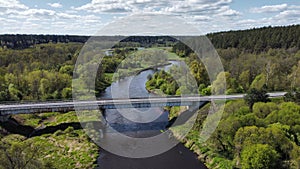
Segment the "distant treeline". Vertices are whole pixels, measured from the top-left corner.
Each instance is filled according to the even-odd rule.
[[[63,43],[76,42],[83,43],[87,42],[90,37],[91,36],[57,35],[25,35],[18,34],[14,35],[0,35],[0,45],[2,48],[19,49],[24,49],[38,44],[53,43]],[[151,47],[155,45],[158,46],[173,46],[171,45],[178,41],[177,40],[171,37],[165,36],[137,36],[125,37],[123,38],[119,36],[116,37],[102,36],[98,39],[94,37],[93,36],[93,40],[106,41],[114,40],[119,39],[123,39],[120,44],[119,42],[116,47],[136,46],[137,47]]]
[[[215,33],[207,34],[208,38],[212,41],[213,45],[218,49],[237,48],[249,52],[259,52],[266,51],[271,48],[275,49],[284,48],[286,49],[291,48],[296,48],[300,49],[300,25],[291,25],[293,26],[271,27],[256,28],[248,30],[232,31]],[[58,35],[22,35],[18,34],[16,35],[0,35],[0,46],[5,48],[18,49],[24,49],[32,46],[36,44],[49,43],[49,42],[56,43],[61,43],[76,42],[85,43],[91,36]],[[166,46],[171,46],[178,41],[175,38],[167,36],[132,36],[130,37],[124,37],[123,43],[119,43],[117,47],[121,47],[127,43],[127,45],[141,47]],[[105,37],[104,39],[109,39],[112,37]],[[103,41],[103,37],[101,38]]]
[[[234,31],[222,32],[209,34],[207,35],[212,42],[215,47],[219,49],[236,48],[241,49],[248,52],[257,52],[268,51],[269,48],[276,49],[282,48],[286,49],[291,48],[296,48],[300,49],[300,25],[292,25],[292,26],[270,27],[256,28],[248,30]]]
[[[136,42],[139,46],[140,47],[145,47],[162,46],[173,46],[174,44],[174,43],[178,42],[178,40],[172,37],[168,36],[130,36],[132,37],[124,38],[125,39],[120,42],[130,43],[128,42]],[[122,45],[122,43],[119,43],[119,45]]]
[[[32,46],[38,44],[42,44],[51,42],[54,43],[61,43],[76,42],[85,43],[88,39],[90,37],[86,36],[80,36],[60,35],[24,35],[18,34],[14,35],[10,35],[6,34],[8,35],[0,35],[0,46],[2,47],[14,49],[24,49]]]

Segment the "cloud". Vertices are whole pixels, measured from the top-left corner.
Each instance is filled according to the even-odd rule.
[[[282,5],[264,6],[260,8],[256,8],[259,10],[255,10],[251,12],[266,13],[273,13],[277,12],[277,14],[268,18],[262,18],[257,20],[256,25],[262,26],[275,25],[282,25],[299,24],[300,22],[300,6],[294,5],[280,4]]]
[[[46,4],[54,8],[62,8],[63,6],[59,3],[48,3]]]
[[[34,7],[31,8],[23,4],[16,0],[0,0],[0,32],[5,33],[14,33],[37,34],[92,34],[96,32],[103,24],[101,21],[101,17],[93,15],[80,13],[80,14],[76,11],[70,12],[70,9],[56,11],[56,9],[51,10]]]
[[[250,12],[255,13],[267,13],[278,12],[285,11],[283,10],[287,9],[288,5],[286,4],[280,4],[278,5],[273,5],[258,7],[250,9]]]
[[[86,4],[80,7],[74,8],[77,10],[82,10],[97,13],[122,13],[131,12],[132,10],[132,6],[125,2],[127,1],[123,0],[111,0],[113,1],[107,0],[92,0],[91,3]]]
[[[91,2],[79,7],[75,8],[77,10],[81,10],[96,13],[141,13],[148,12],[164,14],[187,15],[208,15],[215,14],[227,16],[236,16],[240,14],[239,12],[229,8],[229,4],[233,1],[231,0],[171,0],[173,1],[167,0],[92,0]]]
[[[29,8],[25,5],[21,3],[17,0],[0,0],[0,9],[27,9]]]
[[[276,23],[278,25],[295,24],[299,24],[300,22],[300,10],[292,9],[284,11],[281,12],[277,15],[272,18],[273,20],[272,24],[273,23]]]
[[[285,18],[299,18],[300,20],[300,11],[298,10],[289,10],[281,12],[279,15],[275,16],[281,18],[287,19]]]
[[[233,0],[93,0],[81,6],[64,6],[56,1],[46,4],[53,8],[47,9],[43,9],[39,7],[29,7],[17,0],[0,0],[0,32],[7,33],[30,33],[83,34],[87,34],[91,35],[101,28],[117,18],[124,17],[134,14],[140,15],[145,14],[154,15],[158,14],[173,15],[178,16],[188,23],[192,24],[205,33],[218,31],[244,29],[273,25],[279,25],[300,24],[300,6],[292,5],[288,5],[284,3],[280,4],[258,7],[249,9],[242,12],[231,8],[231,4]],[[254,13],[267,13],[270,15],[260,15],[259,19]],[[155,28],[154,24],[148,24],[149,29]]]
[[[48,18],[55,15],[56,13],[55,11],[46,9],[28,9],[26,10],[8,10],[4,13],[9,17],[14,18],[27,18],[31,17],[38,18]]]
[[[96,35],[106,35],[104,36],[113,35],[122,35],[126,36],[139,35],[152,35],[150,36],[159,35],[198,35],[200,31],[192,26],[188,26],[184,23],[185,21],[174,16],[170,15],[165,15],[145,14],[140,14],[136,15],[131,15],[110,24],[105,27]]]

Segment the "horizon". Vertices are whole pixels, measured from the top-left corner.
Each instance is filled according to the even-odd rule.
[[[300,24],[291,24],[291,25],[273,26],[272,25],[259,27],[254,27],[245,29],[233,30],[228,30],[213,32],[209,32],[204,35],[205,36],[209,35],[210,34],[226,33],[228,32],[245,31],[258,29],[271,28],[287,27],[296,26],[300,26]],[[104,36],[110,37],[110,35],[89,35],[71,34],[28,34],[24,33],[20,34],[21,33],[9,34],[8,33],[2,34],[0,32],[0,36],[11,35],[23,35],[27,36],[34,35],[51,36],[84,36],[89,37],[101,36],[106,37]],[[179,36],[177,35],[141,35],[145,37],[149,37],[154,36],[152,37],[157,37],[162,36],[160,37],[169,36]],[[124,35],[111,35],[112,36],[126,36]],[[128,35],[131,36],[141,36],[139,35]],[[188,36],[194,36],[192,35],[185,35]],[[186,36],[184,35],[178,35],[181,36]],[[199,35],[194,35],[197,36]],[[202,36],[201,34],[200,36]]]
[[[0,34],[24,34],[65,35],[91,36],[107,25],[117,20],[131,15],[150,14],[160,14],[174,16],[181,18],[187,23],[201,31],[203,35],[211,33],[251,29],[270,26],[274,27],[278,26],[297,25],[300,23],[300,2],[292,0],[284,0],[263,1],[255,0],[251,1],[227,0],[215,0],[211,1],[205,0],[181,0],[169,1],[165,0],[161,1],[155,0],[133,0],[129,1],[123,0],[78,0],[74,1],[59,0],[33,1],[29,0],[0,0]]]

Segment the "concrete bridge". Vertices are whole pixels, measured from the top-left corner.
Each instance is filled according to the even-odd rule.
[[[242,99],[244,96],[244,94],[239,94],[237,95],[224,95],[202,96],[190,96],[178,97],[174,96],[170,97],[159,97],[143,98],[121,99],[102,100],[90,101],[80,101],[58,102],[54,103],[52,102],[30,103],[24,104],[0,105],[0,116],[16,114],[44,113],[47,112],[65,112],[77,110],[86,110],[109,109],[132,108],[146,108],[153,107],[176,106],[190,106],[196,103],[207,102],[219,100],[229,100]],[[268,93],[270,97],[282,97],[287,92],[277,92],[275,93]]]

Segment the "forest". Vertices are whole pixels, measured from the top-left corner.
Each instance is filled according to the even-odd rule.
[[[258,52],[267,51],[270,49],[277,49],[282,48],[287,49],[295,47],[300,49],[300,41],[299,39],[300,33],[299,29],[300,25],[292,25],[290,26],[270,27],[255,28],[247,30],[231,31],[212,33],[206,35],[217,49],[238,48],[244,51],[251,52]],[[33,47],[38,44],[50,43],[71,43],[69,42],[85,43],[91,36],[60,35],[23,35],[19,34],[13,35],[7,34],[5,35],[0,35],[0,46],[3,48],[19,49],[23,49]],[[139,46],[148,47],[155,45],[160,45],[169,46],[178,41],[172,37],[164,36],[132,36],[130,37],[124,37],[122,42],[135,42],[133,43]],[[100,37],[103,39],[108,39],[111,37]]]
[[[254,28],[249,30],[229,31],[225,32],[213,33],[207,35],[210,40],[211,40],[213,45],[218,49],[237,48],[243,51],[248,52],[253,52],[257,53],[265,51],[265,52],[271,49],[279,49],[300,48],[300,41],[298,37],[300,36],[300,25],[293,25],[289,26],[273,27]]]
[[[198,88],[196,92],[202,95],[218,94],[221,89],[219,85],[222,81],[226,80],[226,94],[246,93],[247,94],[243,100],[231,101],[227,101],[225,105],[221,120],[216,130],[206,142],[202,143],[199,135],[205,121],[209,113],[210,104],[199,110],[197,120],[192,130],[183,141],[184,144],[199,155],[199,159],[204,162],[210,168],[240,168],[245,169],[260,168],[258,169],[274,168],[283,169],[300,167],[300,132],[299,128],[300,120],[300,108],[299,110],[300,88],[299,77],[300,65],[299,35],[300,26],[292,26],[290,27],[280,27],[275,29],[270,27],[241,31],[233,31],[207,35],[212,39],[212,43],[216,46],[224,67],[224,72],[221,72],[210,85],[205,67],[190,48],[179,42],[173,46],[172,51],[181,57],[184,58],[189,67],[191,73],[197,82]],[[148,90],[153,91],[160,90],[163,94],[170,95],[180,95],[190,91],[189,86],[181,86],[176,83],[181,79],[175,81],[174,76],[177,72],[181,72],[180,67],[175,66],[168,71],[159,71],[149,78],[146,84]],[[288,91],[284,98],[276,99],[269,99],[266,93],[275,91]],[[170,120],[180,115],[179,107],[170,108]]]
[[[189,148],[199,155],[199,159],[205,163],[209,168],[241,168],[245,169],[256,168],[277,168],[281,169],[300,168],[300,51],[300,24],[282,27],[266,27],[247,30],[223,32],[208,34],[207,36],[212,42],[221,58],[225,70],[213,79],[211,84],[204,65],[190,48],[171,37],[131,37],[123,40],[112,48],[113,55],[104,57],[95,81],[95,94],[98,95],[113,82],[112,75],[118,68],[139,67],[141,61],[134,59],[134,62],[121,62],[131,56],[139,56],[138,47],[163,47],[171,53],[175,54],[188,65],[189,71],[197,83],[198,89],[188,85],[181,86],[172,78],[182,71],[180,67],[173,66],[169,71],[158,71],[148,79],[146,86],[149,91],[155,90],[167,95],[179,95],[191,92],[206,95],[217,93],[222,90],[218,84],[223,81],[227,81],[226,94],[248,93],[244,100],[230,101],[226,102],[224,112],[218,127],[211,137],[204,144],[199,141],[199,132],[209,112],[210,103],[198,111],[197,122],[189,134],[182,142]],[[72,79],[89,75],[83,70],[78,74],[73,74],[74,66],[84,44],[89,37],[83,36],[28,35],[0,35],[0,103],[15,102],[57,100],[66,100],[72,98]],[[74,111],[65,114],[51,113],[31,115],[19,115],[11,117],[12,123],[1,123],[0,132],[0,152],[9,152],[0,154],[0,160],[8,162],[15,152],[21,154],[18,160],[0,164],[1,169],[4,165],[21,166],[28,163],[28,167],[49,168],[70,168],[81,167],[90,168],[95,167],[96,158],[98,154],[97,147],[78,126],[78,120]],[[265,92],[288,91],[284,98],[278,99],[269,99]],[[149,59],[149,64],[158,60],[163,64],[168,56],[163,53],[146,49],[162,57]],[[6,130],[7,126],[13,126],[17,123],[25,126],[24,131]],[[178,107],[172,107],[170,113],[170,119],[179,116]],[[29,135],[40,127],[45,134]],[[67,141],[75,143],[80,149],[68,144]],[[98,54],[91,50],[90,55]],[[45,132],[54,128],[54,132]],[[87,79],[85,86],[90,86]],[[35,155],[31,154],[33,150],[37,152]],[[83,58],[88,60],[88,54]],[[185,81],[179,77],[179,81]],[[114,37],[104,37],[109,39]]]
[[[300,86],[299,76],[300,66],[299,36],[296,35],[300,33],[300,26],[281,27],[275,28],[268,27],[264,28],[241,31],[228,32],[212,34],[207,35],[212,41],[222,61],[225,72],[222,72],[226,79],[227,87],[226,92],[227,94],[238,93],[245,93],[251,88],[262,89],[263,87],[268,91],[298,91]],[[216,79],[210,79],[216,84],[209,84],[208,76],[205,67],[198,58],[196,54],[187,46],[181,42],[177,42],[172,46],[172,51],[182,58],[184,58],[197,82],[199,87],[199,94],[206,95],[210,94],[212,90],[215,94],[218,90],[217,85],[218,81],[222,81],[221,75],[216,77]],[[168,78],[162,79],[161,76],[165,76],[165,72],[159,73],[158,71],[148,83],[148,87],[153,88],[165,88],[164,85],[172,85],[173,81],[172,78]],[[257,50],[257,41],[263,41],[263,50]],[[231,44],[226,42],[230,42],[237,41],[237,44],[243,44],[242,46],[238,45],[230,45],[226,46],[221,44]],[[277,40],[273,42],[271,38],[264,38],[267,37],[272,37],[277,36]],[[174,92],[166,92],[169,94],[176,94],[177,87]],[[276,46],[271,44],[276,43],[280,44]],[[175,74],[173,70],[171,74]],[[247,45],[242,43],[249,43]],[[180,94],[179,90],[177,93]],[[160,83],[155,82],[160,81]]]

